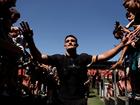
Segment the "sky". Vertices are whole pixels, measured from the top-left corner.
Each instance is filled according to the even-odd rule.
[[[55,54],[62,54],[65,52],[64,45],[64,40],[65,36],[71,34],[75,35],[78,39],[79,46],[77,50],[78,54],[83,53],[87,53],[93,55],[101,54],[102,53],[114,47],[114,45],[118,44],[120,41],[114,38],[113,33],[114,25],[116,21],[118,21],[123,25],[125,26],[128,22],[128,21],[125,17],[126,10],[125,9],[122,4],[123,4],[123,0],[70,0],[17,0],[16,7],[19,12],[20,12],[21,16],[20,19],[13,25],[19,26],[20,21],[27,21],[32,29],[33,29],[34,35],[33,37],[36,45],[38,49],[39,49],[42,54],[46,53],[50,55]],[[113,60],[117,60],[121,54],[117,54],[114,58],[110,59]]]

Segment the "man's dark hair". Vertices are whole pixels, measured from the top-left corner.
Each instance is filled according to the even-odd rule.
[[[65,38],[65,42],[68,37],[73,37],[76,41],[77,44],[77,38],[73,35],[67,35]]]

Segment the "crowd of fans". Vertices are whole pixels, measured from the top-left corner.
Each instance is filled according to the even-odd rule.
[[[4,99],[9,99],[10,102],[16,102],[23,103],[23,99],[25,103],[37,102],[36,99],[40,99],[48,105],[50,104],[53,105],[54,100],[58,98],[58,91],[63,84],[64,86],[62,89],[66,89],[65,84],[66,80],[64,80],[64,85],[62,79],[62,78],[66,78],[64,72],[64,76],[60,76],[57,69],[62,68],[58,66],[55,62],[54,65],[50,65],[54,59],[58,60],[57,57],[62,57],[60,55],[56,57],[52,56],[50,58],[50,63],[47,62],[47,64],[43,63],[38,59],[36,59],[33,53],[28,51],[28,49],[32,50],[31,47],[30,37],[33,35],[32,30],[28,30],[29,27],[27,22],[21,22],[20,27],[13,26],[14,23],[20,18],[20,14],[16,8],[16,0],[0,0],[0,59],[0,96]],[[124,95],[124,89],[126,89],[125,83],[127,80],[127,89],[132,97],[140,96],[140,87],[139,83],[140,77],[140,50],[139,46],[140,42],[139,38],[140,36],[140,19],[139,21],[140,13],[140,0],[124,0],[123,5],[126,10],[126,18],[129,20],[128,25],[124,26],[117,22],[116,22],[113,34],[116,39],[120,39],[122,42],[126,43],[123,38],[126,37],[131,37],[135,40],[129,44],[123,47],[121,55],[119,60],[109,69],[114,70],[121,67],[125,71],[128,67],[129,71],[127,75],[125,75],[121,72],[118,79],[117,83],[120,93],[119,95]],[[77,83],[81,86],[86,86],[84,87],[86,90],[85,95],[86,99],[89,95],[89,89],[91,81],[92,83],[92,88],[96,88],[95,81],[98,83],[102,81],[100,72],[98,72],[94,75],[89,75],[86,79],[82,80],[80,76],[79,77],[84,84]],[[93,58],[90,66],[95,63],[99,61],[106,60],[106,58],[104,58],[100,55],[96,56],[82,55],[76,55],[77,56],[81,56],[77,61],[83,57],[87,57],[87,62],[90,64],[89,59]],[[76,41],[75,46],[77,49],[78,45],[77,39],[75,36],[71,35],[66,37],[65,42],[65,48],[67,45],[67,38]],[[109,79],[108,92],[107,96],[112,96],[113,94],[112,83]],[[75,71],[70,72],[77,76],[78,66],[74,62],[70,62],[73,63],[72,67]],[[85,104],[79,104],[82,102],[78,100],[79,101],[71,101],[79,103],[75,105],[87,105]],[[72,103],[68,100],[62,100],[66,103]],[[66,54],[71,53],[71,50],[68,49]],[[78,65],[85,64],[85,60],[83,64],[83,62]],[[60,68],[56,68],[55,64]],[[117,50],[113,55],[114,56],[116,54]],[[65,55],[66,58],[70,55]],[[59,64],[64,66],[65,71],[65,65]],[[119,50],[123,46],[120,46]],[[106,56],[109,58],[111,56]],[[29,101],[29,99],[33,101]]]

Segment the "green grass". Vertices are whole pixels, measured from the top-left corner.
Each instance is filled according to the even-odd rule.
[[[88,105],[104,105],[104,103],[97,93],[97,90],[95,89],[91,89],[91,92],[88,99]]]

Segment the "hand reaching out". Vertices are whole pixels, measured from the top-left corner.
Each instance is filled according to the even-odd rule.
[[[122,41],[121,41],[125,46],[130,45],[133,41],[134,43],[134,39],[135,40],[133,36],[128,34],[128,35],[123,36]]]
[[[25,40],[28,42],[32,39],[33,35],[33,31],[29,26],[28,22],[26,22],[22,21],[20,24],[21,27],[18,29],[20,29],[20,33],[24,36]]]

